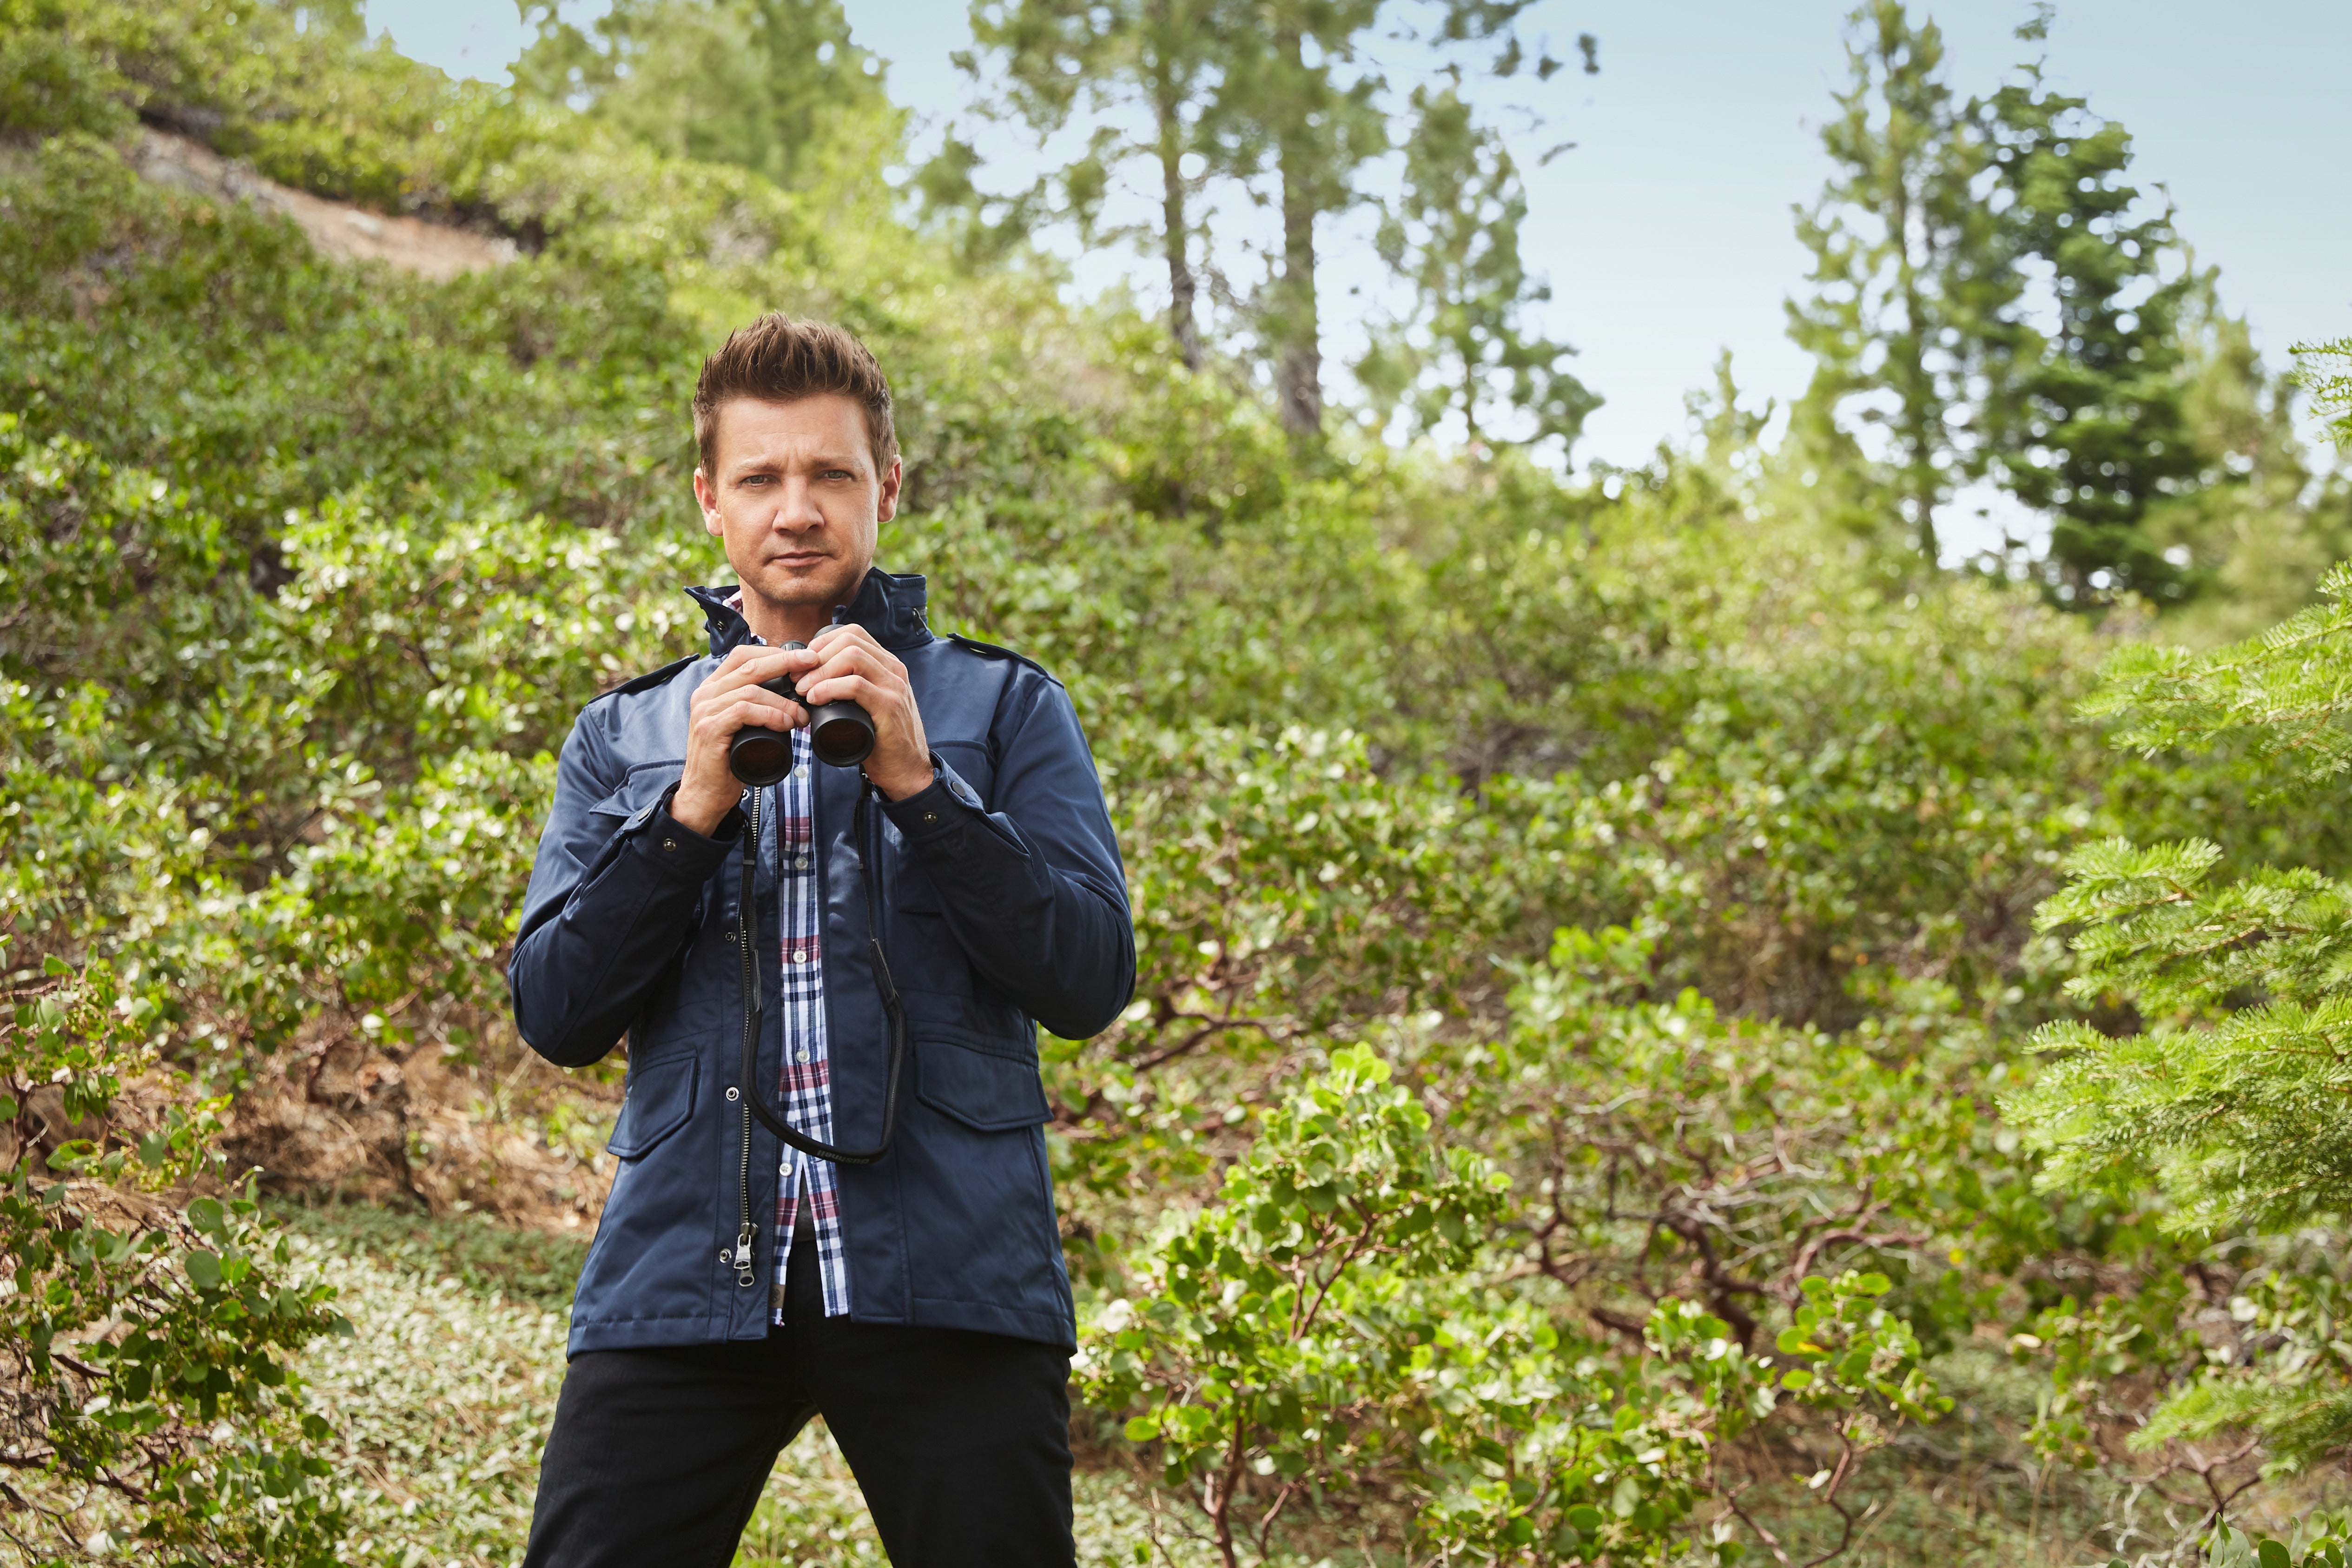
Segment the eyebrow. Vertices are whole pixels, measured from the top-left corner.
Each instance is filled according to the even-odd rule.
[[[784,460],[761,458],[750,458],[730,466],[726,472],[729,479],[741,479],[761,473],[776,471],[787,466]],[[855,457],[841,453],[819,453],[810,460],[809,466],[817,470],[843,469],[854,474],[858,472],[858,465]]]

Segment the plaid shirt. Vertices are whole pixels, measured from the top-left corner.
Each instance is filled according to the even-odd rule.
[[[782,973],[778,1003],[782,1028],[782,1112],[788,1126],[821,1142],[834,1142],[821,947],[822,907],[814,859],[813,766],[807,731],[792,731],[793,767],[775,787]],[[774,1276],[772,1287],[772,1321],[782,1322],[786,1271],[798,1220],[803,1209],[813,1226],[825,1316],[844,1316],[851,1310],[835,1165],[786,1146],[780,1169]],[[741,608],[740,592],[729,599],[730,607]]]
[[[782,1028],[782,1112],[789,1126],[822,1142],[834,1142],[821,946],[822,913],[814,848],[814,795],[809,736],[804,729],[793,731],[793,768],[775,787],[782,969],[779,1001]],[[775,1272],[772,1298],[776,1321],[782,1322],[785,1274],[797,1221],[803,1213],[812,1224],[826,1316],[841,1316],[849,1311],[848,1282],[835,1165],[787,1146],[780,1173]]]

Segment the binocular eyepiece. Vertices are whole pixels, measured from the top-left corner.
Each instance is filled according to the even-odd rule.
[[[832,766],[857,766],[873,752],[876,729],[869,715],[856,702],[839,701],[814,706],[805,703],[788,675],[762,684],[762,689],[801,705],[808,712],[811,749],[816,759]],[[748,786],[761,787],[782,781],[792,769],[793,749],[789,732],[749,726],[738,731],[730,744],[730,764],[734,776]],[[805,648],[803,642],[788,641],[779,645],[784,650]]]

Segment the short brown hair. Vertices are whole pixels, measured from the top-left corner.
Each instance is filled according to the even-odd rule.
[[[731,333],[723,346],[703,364],[692,404],[695,434],[703,471],[716,483],[715,451],[719,409],[737,397],[781,404],[828,393],[848,396],[863,406],[877,479],[886,475],[898,453],[890,387],[876,358],[856,336],[833,324],[771,312]]]

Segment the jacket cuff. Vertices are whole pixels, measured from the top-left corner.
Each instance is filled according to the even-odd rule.
[[[667,870],[698,883],[717,872],[740,837],[746,819],[740,805],[730,809],[707,836],[687,827],[670,814],[670,805],[677,785],[674,784],[656,802],[643,808],[624,825],[623,832],[637,838],[640,851],[663,865]]]
[[[901,800],[881,799],[881,809],[909,842],[935,841],[950,835],[962,823],[986,815],[977,793],[933,752],[934,780],[929,786]]]

